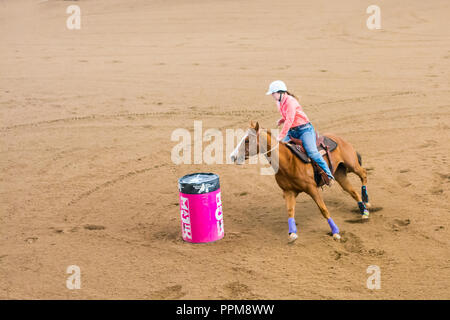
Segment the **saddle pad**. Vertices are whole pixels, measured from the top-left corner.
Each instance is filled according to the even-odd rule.
[[[296,156],[304,162],[310,164],[311,160],[308,155],[304,152],[302,150],[301,146],[299,145],[288,142],[286,145]],[[324,136],[321,137],[319,138],[319,142],[321,139],[323,137],[323,145],[324,144],[329,147],[330,152],[336,149],[337,145],[335,141],[328,137]],[[321,142],[319,146],[318,147],[318,151],[323,157],[326,153],[322,145],[322,143]]]
[[[299,145],[295,145],[288,142],[286,145],[291,151],[292,153],[304,162],[306,163],[310,163],[311,161],[311,160],[304,152],[300,151],[300,147]]]

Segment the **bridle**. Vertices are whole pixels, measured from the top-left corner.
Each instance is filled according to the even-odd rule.
[[[272,151],[277,147],[278,147],[279,143],[279,140],[276,145],[271,149],[270,150],[263,153],[261,153],[259,154],[265,155]],[[256,137],[257,137],[257,134],[251,133],[249,131],[248,135],[252,135]]]

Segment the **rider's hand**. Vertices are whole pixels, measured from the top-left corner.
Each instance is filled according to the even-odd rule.
[[[282,118],[278,120],[277,125],[278,126],[279,126],[285,122],[286,121]]]

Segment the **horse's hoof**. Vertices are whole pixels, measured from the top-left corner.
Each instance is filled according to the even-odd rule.
[[[366,208],[370,209],[372,206],[369,202],[367,202],[363,203],[365,204]]]
[[[337,241],[340,241],[341,237],[338,233],[334,234],[333,235],[333,239]]]
[[[290,233],[289,236],[289,241],[287,242],[292,243],[298,238],[298,235],[295,233]]]

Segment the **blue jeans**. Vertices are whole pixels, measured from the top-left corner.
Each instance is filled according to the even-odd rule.
[[[318,150],[316,144],[316,137],[315,130],[312,124],[308,123],[309,124],[304,125],[300,128],[290,128],[286,136],[282,141],[287,142],[290,140],[289,135],[293,137],[302,141],[304,149],[310,158],[312,159],[325,171],[329,178],[334,179],[334,178],[327,164]]]

